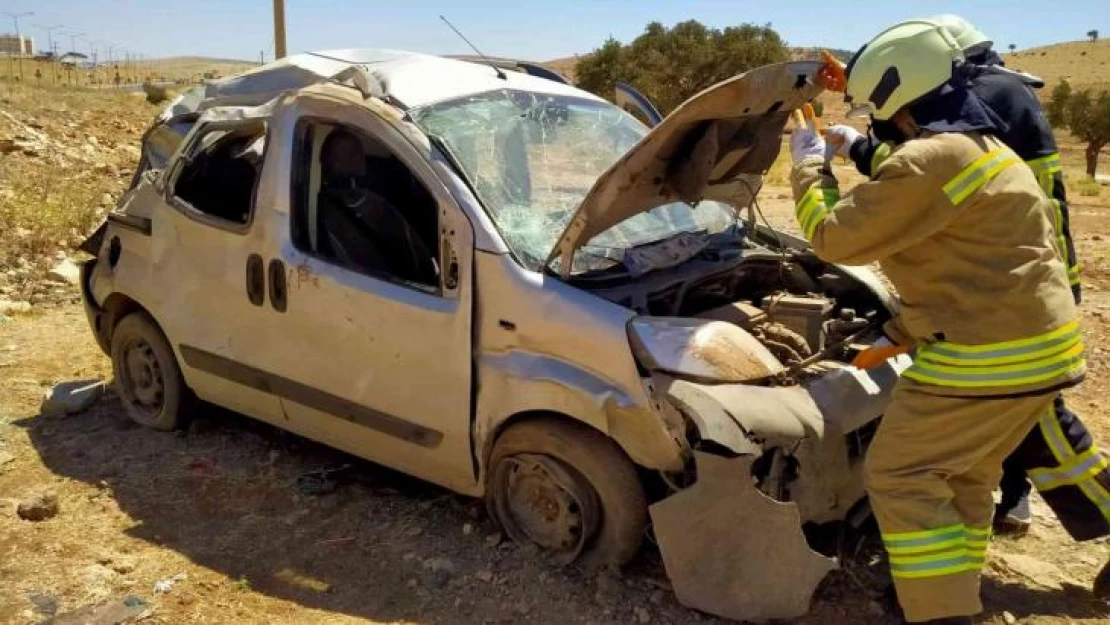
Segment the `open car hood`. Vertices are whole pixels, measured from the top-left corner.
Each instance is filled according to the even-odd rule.
[[[820,93],[813,79],[821,63],[804,61],[775,64],[755,69],[708,88],[678,107],[596,180],[546,260],[548,266],[560,258],[559,271],[565,278],[570,273],[574,252],[595,236],[630,217],[678,200],[693,205],[705,199],[720,201],[736,207],[746,206],[762,184],[762,177],[779,154],[782,132],[791,112]]]

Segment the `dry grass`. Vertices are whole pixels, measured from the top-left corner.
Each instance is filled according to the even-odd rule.
[[[155,59],[147,63],[150,69],[150,73],[160,76],[165,76],[171,80],[186,80],[193,81],[201,79],[206,73],[219,77],[231,76],[258,67],[258,63],[249,61],[200,57],[172,57],[161,59]]]
[[[138,142],[142,129],[157,109],[145,102],[141,94],[54,87],[21,86],[13,88],[9,85],[0,107],[0,141],[7,153],[0,157],[0,234],[0,270],[49,267],[57,251],[71,249],[87,234],[124,190],[138,158]]]
[[[1073,88],[1110,89],[1110,40],[1101,40],[1096,42],[1079,41],[1056,44],[1050,46],[1019,51],[1005,56],[1007,66],[1039,76],[1046,81],[1045,95],[1062,79],[1067,79]]]
[[[1079,180],[1074,184],[1080,196],[1087,197],[1096,197],[1100,196],[1102,189],[1102,185],[1092,178],[1084,178]]]

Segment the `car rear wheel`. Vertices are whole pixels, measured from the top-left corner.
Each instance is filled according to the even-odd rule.
[[[636,554],[642,541],[647,521],[647,502],[635,467],[614,441],[584,425],[555,418],[542,418],[511,425],[499,438],[492,453],[486,499],[490,513],[513,541],[537,546],[557,564],[622,565]]]
[[[168,341],[150,316],[141,311],[126,315],[116,326],[111,337],[111,357],[117,389],[128,416],[139,424],[161,430],[168,431],[184,427],[187,423],[188,410],[192,403],[191,391],[186,387],[173,351]]]

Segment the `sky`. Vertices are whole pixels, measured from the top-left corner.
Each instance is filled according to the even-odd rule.
[[[398,48],[436,54],[470,53],[466,45],[438,19],[445,14],[484,54],[542,61],[589,52],[610,36],[627,43],[651,20],[669,24],[693,18],[716,28],[743,23],[771,24],[790,45],[856,49],[884,27],[910,17],[947,12],[961,14],[995,39],[998,48],[1012,43],[1024,48],[1084,38],[1086,31],[1098,29],[1110,38],[1109,0],[998,0],[909,2],[830,0],[559,0],[537,1],[453,0],[286,0],[288,52],[355,47]],[[83,32],[87,36],[77,39],[78,52],[89,53],[88,41],[96,42],[102,56],[109,44],[154,58],[183,55],[258,60],[260,52],[273,59],[271,0],[0,0],[0,12],[35,12],[34,16],[21,18],[21,31],[36,38],[36,47],[46,48],[46,31],[35,26],[66,25],[54,32],[61,51],[70,48],[70,39],[59,32]],[[0,13],[0,33],[13,30],[11,18]]]

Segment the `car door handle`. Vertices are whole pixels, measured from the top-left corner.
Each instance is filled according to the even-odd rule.
[[[252,254],[247,258],[246,269],[246,291],[249,301],[256,306],[262,306],[265,299],[265,282],[264,265],[262,257],[257,254]]]
[[[442,277],[443,287],[448,290],[453,290],[458,287],[459,277],[459,267],[458,258],[451,244],[451,240],[446,235],[442,238],[441,245],[446,266]]]
[[[287,309],[287,288],[285,266],[283,262],[279,259],[271,259],[268,267],[269,287],[269,296],[272,308],[279,312],[285,312]]]

